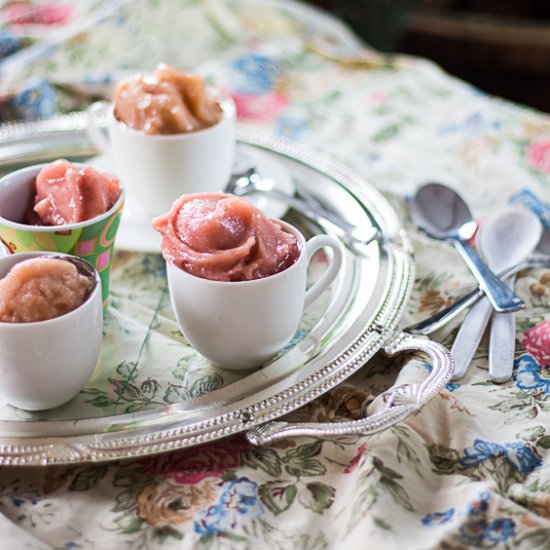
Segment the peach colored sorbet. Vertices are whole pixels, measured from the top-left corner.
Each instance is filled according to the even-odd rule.
[[[92,279],[79,273],[75,265],[65,260],[45,257],[26,260],[16,264],[4,278],[0,280],[0,322],[23,323],[42,321],[61,316],[79,307],[86,299],[92,290],[94,283]]]
[[[54,162],[43,168],[39,173],[36,179],[36,194],[32,211],[28,216],[28,222],[34,225],[61,225],[89,220],[106,212],[113,206],[120,196],[120,186],[117,178],[109,174],[98,172],[87,164],[80,168],[62,159]]]
[[[196,276],[217,281],[238,281],[258,279],[275,274],[287,268],[295,262],[300,254],[299,245],[295,236],[282,228],[280,224],[265,217],[263,213],[244,199],[221,193],[200,193],[183,196],[174,203],[168,213],[153,220],[153,227],[162,235],[161,248],[165,260]]]
[[[119,85],[114,94],[114,117],[131,128],[150,134],[175,134],[191,132],[209,127],[219,122],[223,113],[219,103],[207,90],[204,81],[200,76],[185,73],[164,65],[159,65],[153,76],[142,76],[134,80],[124,82]]]

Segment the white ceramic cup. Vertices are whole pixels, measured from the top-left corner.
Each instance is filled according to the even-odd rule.
[[[216,125],[200,130],[186,133],[166,135],[150,135],[129,127],[115,118],[112,104],[101,102],[93,104],[88,110],[88,135],[94,145],[113,162],[115,173],[126,190],[132,208],[138,208],[149,217],[160,215],[168,210],[175,199],[183,194],[223,190],[232,172],[236,146],[235,129],[236,109],[232,100],[227,96],[221,100],[222,118]],[[107,114],[109,139],[104,134],[98,122]]]
[[[85,385],[91,376],[98,361],[103,334],[103,315],[101,293],[101,281],[96,270],[89,264],[95,275],[95,286],[90,295],[83,304],[74,310],[59,317],[43,321],[27,323],[16,323],[0,322],[0,397],[9,404],[28,410],[40,410],[52,408],[64,404],[75,396]],[[14,265],[27,259],[48,256],[69,256],[64,254],[48,252],[29,252],[0,257],[0,279],[4,277]]]
[[[306,243],[304,236],[294,227],[277,219],[285,230],[295,235],[299,241],[300,256],[294,264],[283,271],[267,277],[248,281],[232,282],[213,281],[195,276],[169,263],[166,268],[172,305],[182,332],[196,350],[215,364],[233,370],[243,370],[260,366],[282,349],[293,337],[299,325],[303,313],[335,279],[341,267],[343,256],[342,246],[335,238],[325,235],[314,236]],[[306,291],[307,267],[314,252],[328,246],[333,252],[328,266],[319,279]]]

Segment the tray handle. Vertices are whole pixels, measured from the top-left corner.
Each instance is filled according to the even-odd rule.
[[[382,349],[385,353],[391,356],[402,352],[415,350],[427,355],[432,367],[427,377],[422,383],[408,384],[391,388],[383,394],[385,402],[385,408],[364,418],[350,421],[325,423],[291,423],[283,421],[273,421],[257,426],[246,433],[247,438],[253,445],[261,445],[283,438],[303,436],[336,436],[358,434],[368,435],[390,427],[418,410],[444,388],[450,380],[454,370],[454,361],[449,351],[439,343],[400,332]]]

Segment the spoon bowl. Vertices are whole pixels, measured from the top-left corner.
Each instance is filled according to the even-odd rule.
[[[494,271],[499,272],[523,261],[537,249],[548,247],[548,254],[550,254],[550,230],[542,241],[544,235],[541,223],[536,215],[522,207],[509,207],[480,226],[478,234],[478,242],[480,251],[484,258]]]
[[[428,235],[437,239],[450,241],[459,252],[477,280],[495,310],[504,312],[515,311],[524,307],[524,302],[502,281],[491,271],[467,242],[475,233],[477,226],[465,202],[455,191],[444,185],[436,183],[429,183],[418,190],[415,196],[408,200],[411,218],[416,225]]]
[[[490,303],[486,300],[482,300],[472,308],[467,317],[465,318],[453,345],[456,367],[454,379],[460,378],[467,370],[478,346],[486,326],[492,313],[489,348],[489,375],[492,381],[498,383],[506,382],[512,375],[515,346],[516,328],[515,315],[511,313],[500,313],[491,310]],[[480,226],[478,234],[478,246],[489,267],[498,272],[523,262],[533,252],[540,241],[542,233],[542,226],[537,216],[525,208],[511,206],[499,212]],[[514,276],[505,281],[511,290],[514,286]]]
[[[453,239],[458,237],[469,240],[474,234],[478,225],[473,221],[468,207],[462,198],[450,188],[440,184],[430,183],[420,188],[409,204],[413,221],[429,236],[438,239]]]
[[[224,192],[240,196],[244,196],[254,193],[261,193],[283,202],[299,211],[314,222],[327,221],[344,232],[344,243],[350,245],[368,245],[380,236],[380,231],[376,229],[359,227],[349,222],[334,212],[330,211],[313,197],[307,194],[302,197],[286,194],[278,189],[275,181],[271,178],[262,177],[256,170],[255,166],[250,166],[246,170],[232,175],[225,187]]]

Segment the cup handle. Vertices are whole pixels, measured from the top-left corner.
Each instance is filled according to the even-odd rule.
[[[109,105],[107,102],[100,101],[89,106],[87,110],[88,120],[87,129],[87,135],[94,146],[102,153],[107,155],[111,155],[111,145],[104,131],[100,126],[98,119],[105,117],[105,113]]]
[[[308,308],[334,280],[340,270],[343,259],[343,248],[339,241],[328,235],[316,235],[306,242],[307,260],[309,263],[315,252],[325,247],[330,247],[333,251],[333,255],[327,268],[316,282],[306,292],[304,304],[304,310]]]

